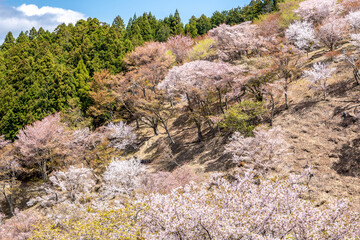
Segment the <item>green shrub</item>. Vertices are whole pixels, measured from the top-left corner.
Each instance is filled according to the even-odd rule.
[[[263,106],[263,102],[255,102],[247,100],[234,105],[224,114],[224,119],[218,125],[228,131],[235,132],[239,132],[246,136],[250,136],[255,128],[259,122],[261,116],[265,111]]]

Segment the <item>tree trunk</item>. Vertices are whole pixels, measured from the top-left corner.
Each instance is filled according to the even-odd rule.
[[[172,137],[168,129],[166,124],[163,124],[165,130],[172,144],[175,144],[175,142]]]
[[[206,121],[208,125],[213,136],[215,136],[215,131],[210,120],[208,118]]]
[[[357,85],[359,85],[360,78],[360,74],[358,69],[355,68],[353,71],[354,77],[356,84]]]
[[[273,96],[271,96],[271,100],[272,104],[271,109],[271,113],[270,126],[273,126],[273,121],[275,109],[275,104]]]
[[[194,120],[197,128],[197,132],[198,136],[197,142],[201,142],[203,138],[201,131],[201,125],[200,121],[199,121],[195,119]]]
[[[112,108],[111,103],[109,103],[109,107],[110,119],[111,121],[113,118],[113,112]]]
[[[160,123],[166,132],[168,136],[168,137],[173,145],[174,143],[175,145],[175,142],[172,137],[168,129],[167,125],[167,121],[164,120],[160,115],[161,114],[156,115],[158,116]]]
[[[198,137],[197,141],[200,142],[201,142],[203,137],[202,138],[201,127],[201,123],[200,118],[198,121],[195,117],[194,119],[195,125],[196,123]],[[191,103],[190,98],[187,92],[186,95],[188,102],[188,106],[191,113],[195,112],[194,111],[191,106]]]
[[[41,165],[40,163],[41,167],[40,165],[41,169],[42,179],[44,182],[47,181],[47,171],[46,164],[46,160],[41,160]]]
[[[288,100],[288,81],[286,78],[284,87],[285,97],[285,109],[289,109]]]
[[[157,126],[152,126],[153,131],[155,136],[159,135],[158,134],[158,131]]]
[[[13,203],[12,195],[10,193],[10,196],[6,194],[6,192],[4,188],[3,190],[3,194],[5,199],[8,204],[11,216],[14,216],[14,212]]]
[[[219,101],[219,106],[222,113],[223,115],[225,113],[222,105],[222,95],[220,89],[221,88],[217,88]]]

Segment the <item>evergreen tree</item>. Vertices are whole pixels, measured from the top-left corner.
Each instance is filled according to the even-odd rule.
[[[141,34],[141,30],[138,24],[137,25],[136,23],[132,25],[131,37],[131,41],[134,46],[138,46],[142,44],[144,41]]]
[[[214,12],[211,18],[212,29],[213,28],[214,28],[218,26],[223,23],[225,23],[226,17],[224,13],[219,13],[221,12],[217,11],[215,12]]]
[[[125,29],[125,25],[123,20],[119,15],[113,20],[112,27],[121,30],[119,31],[124,31]]]
[[[111,75],[125,71],[123,56],[134,50],[134,46],[142,45],[146,41],[157,41],[164,42],[171,36],[184,34],[184,27],[177,9],[174,14],[158,21],[151,13],[145,13],[139,17],[135,15],[131,17],[125,29],[124,21],[118,15],[110,25],[101,22],[95,18],[80,20],[75,24],[60,24],[52,33],[42,28],[21,32],[15,40],[11,32],[6,35],[4,43],[0,47],[0,135],[5,134],[7,138],[14,138],[19,130],[27,124],[40,119],[49,114],[72,107],[80,109],[89,113],[89,109],[95,104],[94,98],[90,99],[90,92],[96,92],[91,86],[95,87],[92,80],[95,73],[107,69]],[[252,0],[248,6],[235,8],[228,11],[216,12],[209,18],[203,15],[198,19],[193,16],[185,28],[185,33],[193,37],[205,34],[212,28],[224,22],[232,25],[257,18],[260,14],[269,12],[277,9],[277,0]],[[111,116],[114,107],[111,102],[105,109],[100,120],[93,121],[102,123]]]
[[[245,10],[240,7],[229,10],[229,11],[226,12],[226,24],[231,25],[239,24],[240,23],[245,21],[249,21],[252,20],[252,17],[248,18],[245,18],[247,16],[246,13],[244,18],[243,12]]]
[[[200,35],[204,35],[205,34],[211,29],[212,29],[211,19],[207,17],[203,14],[197,21],[196,25],[197,29],[197,33]]]
[[[29,39],[32,40],[36,38],[37,38],[38,34],[37,30],[33,27],[33,29],[32,27],[29,33]]]
[[[145,12],[142,17],[143,18],[139,18],[138,25],[141,31],[141,36],[143,40],[143,41],[147,42],[148,41],[152,41],[154,38],[154,32],[148,20],[147,14]]]
[[[77,91],[77,94],[80,100],[82,106],[82,110],[85,111],[89,105],[90,101],[89,90],[90,92],[90,86],[89,84],[90,80],[90,76],[88,71],[82,59],[81,59],[78,64],[74,71],[74,80]]]
[[[22,31],[21,31],[17,39],[16,38],[16,43],[24,43],[29,41],[29,39],[27,35]]]
[[[160,21],[159,26],[157,30],[155,39],[160,42],[164,42],[170,37],[171,33],[171,29],[169,24],[168,24],[164,21]]]
[[[176,10],[174,16],[172,19],[171,26],[171,34],[174,35],[180,35],[184,33],[184,27],[181,21],[180,15],[177,9]]]
[[[198,36],[197,24],[197,20],[195,16],[192,16],[191,19],[190,19],[188,24],[186,24],[185,29],[185,33],[189,35],[193,38],[196,38],[194,37]]]
[[[6,36],[4,42],[1,46],[0,49],[4,49],[6,50],[12,47],[15,43],[15,38],[13,36],[12,32],[9,32]]]

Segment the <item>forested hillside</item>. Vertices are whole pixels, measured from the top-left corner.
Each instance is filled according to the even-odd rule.
[[[358,240],[360,235],[360,29],[360,0],[303,0],[265,1],[252,1],[248,6],[223,12],[215,12],[212,17],[193,18],[184,26],[177,11],[164,20],[158,20],[149,13],[131,19],[126,27],[119,16],[111,26],[94,19],[83,20],[74,25],[61,25],[52,33],[34,30],[21,34],[16,40],[9,34],[0,51],[1,68],[0,143],[0,240],[17,239],[237,239],[345,239]]]
[[[252,1],[248,6],[235,8],[224,12],[216,12],[210,17],[203,15],[199,18],[192,17],[189,23],[184,25],[177,11],[164,19],[158,19],[150,13],[145,13],[141,16],[131,18],[126,25],[120,16],[116,17],[111,25],[103,23],[96,19],[79,20],[75,25],[60,25],[51,33],[40,28],[22,32],[15,40],[11,32],[9,32],[0,48],[0,133],[8,139],[13,139],[20,129],[26,125],[58,111],[79,107],[84,115],[92,116],[86,112],[93,103],[89,94],[92,88],[91,84],[94,73],[106,69],[113,74],[125,71],[124,56],[138,46],[149,41],[156,41],[163,42],[172,36],[183,34],[189,35],[193,38],[205,34],[211,29],[223,23],[232,25],[254,19],[261,14],[272,11],[276,9],[276,2],[268,1]],[[109,120],[109,116],[102,121]]]

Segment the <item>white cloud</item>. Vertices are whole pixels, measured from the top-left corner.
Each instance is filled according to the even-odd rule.
[[[40,8],[33,4],[23,4],[18,7],[12,7],[0,5],[0,44],[2,43],[7,33],[11,31],[15,37],[22,31],[30,30],[34,26],[37,30],[41,27],[47,30],[53,31],[59,24],[64,23],[68,24],[71,23],[76,23],[78,20],[86,18],[84,14],[71,10],[46,6]]]
[[[22,12],[28,17],[36,16],[53,15],[53,20],[57,21],[59,23],[67,23],[65,24],[77,22],[77,20],[85,18],[85,16],[81,13],[70,10],[45,6],[40,8],[33,4],[25,5],[27,4],[23,4],[15,9]]]

